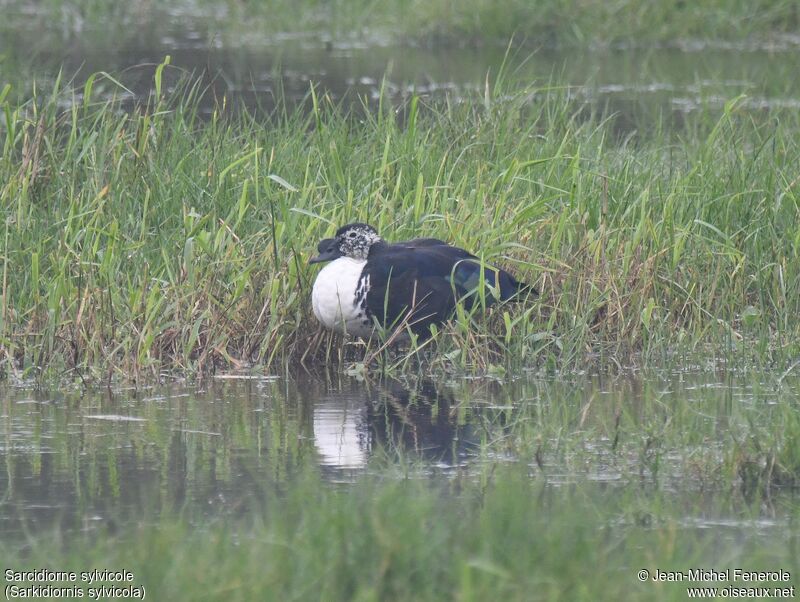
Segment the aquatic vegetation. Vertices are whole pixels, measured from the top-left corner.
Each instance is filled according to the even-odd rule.
[[[230,109],[223,98],[207,120],[198,115],[199,84],[189,81],[169,93],[160,85],[165,64],[157,69],[154,96],[134,108],[124,98],[96,101],[93,87],[116,85],[100,73],[77,92],[59,85],[18,103],[6,89],[3,110],[0,202],[4,209],[0,333],[3,374],[37,375],[46,370],[89,377],[158,375],[165,371],[202,372],[222,366],[342,360],[402,370],[421,357],[415,345],[395,353],[374,340],[366,348],[342,344],[319,331],[308,301],[316,268],[308,264],[319,240],[331,236],[338,224],[368,220],[393,240],[432,236],[480,252],[482,261],[506,268],[542,291],[536,302],[494,308],[487,318],[463,310],[425,348],[427,366],[482,371],[538,366],[569,367],[661,362],[711,350],[729,360],[790,368],[797,355],[800,267],[798,118],[794,111],[752,112],[733,98],[719,115],[701,111],[674,132],[661,128],[619,139],[612,118],[600,120],[576,107],[558,87],[510,89],[499,83],[465,102],[409,100],[397,106],[384,97],[376,110],[346,110],[310,91],[306,110],[258,116]]]
[[[289,488],[286,496],[269,496],[260,513],[236,523],[207,522],[197,527],[183,520],[161,522],[97,539],[78,534],[65,543],[70,553],[60,554],[52,538],[31,541],[23,557],[3,541],[0,548],[7,566],[18,569],[56,564],[62,570],[84,571],[87,567],[124,568],[133,574],[133,584],[145,587],[149,597],[202,600],[283,600],[292,598],[338,600],[483,600],[501,595],[504,600],[539,600],[686,599],[686,586],[701,584],[640,581],[638,571],[744,568],[748,570],[790,571],[796,560],[796,526],[786,532],[747,517],[729,523],[724,533],[687,522],[679,514],[687,509],[663,494],[643,505],[641,495],[620,495],[586,485],[560,488],[546,486],[515,470],[497,470],[485,482],[462,480],[437,485],[426,479],[387,480],[366,479],[343,490],[320,488],[310,475]],[[772,537],[757,537],[766,528]],[[727,582],[708,584],[722,588]]]

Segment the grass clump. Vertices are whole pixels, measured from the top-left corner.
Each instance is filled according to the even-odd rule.
[[[319,335],[308,301],[315,270],[306,264],[319,240],[347,221],[370,221],[388,240],[425,236],[443,238],[510,269],[544,291],[540,301],[495,309],[487,320],[461,314],[437,341],[433,363],[484,370],[547,364],[565,366],[664,360],[677,351],[715,351],[734,359],[788,365],[797,352],[800,269],[798,120],[790,111],[754,115],[732,99],[720,116],[700,115],[674,135],[661,130],[620,140],[612,119],[602,121],[575,108],[557,88],[504,90],[499,86],[459,104],[447,101],[424,106],[418,97],[396,107],[384,96],[376,110],[345,111],[311,92],[305,112],[278,110],[263,119],[230,109],[222,98],[207,120],[198,115],[201,88],[188,82],[173,91],[161,90],[162,67],[156,71],[155,97],[131,110],[122,100],[94,103],[93,86],[114,84],[102,76],[90,77],[80,95],[58,84],[26,101],[1,99],[5,116],[0,134],[0,203],[4,212],[0,333],[4,374],[31,375],[49,368],[89,375],[157,375],[166,370],[201,372],[223,365],[272,364],[340,349],[339,344]],[[416,355],[394,355],[390,365],[400,368]],[[357,357],[376,358],[374,346]]]
[[[499,596],[508,600],[686,599],[686,584],[638,582],[639,569],[684,570],[697,567],[765,569],[794,567],[795,527],[767,539],[760,535],[758,523],[745,516],[727,532],[683,525],[680,518],[687,509],[664,496],[621,495],[585,485],[561,489],[532,480],[523,471],[507,469],[495,471],[488,481],[433,482],[424,478],[399,481],[367,479],[345,489],[321,488],[314,475],[298,481],[281,496],[271,496],[257,515],[238,522],[205,522],[202,527],[164,518],[158,523],[97,540],[83,533],[60,542],[57,538],[32,540],[24,553],[5,541],[0,547],[7,567],[17,570],[43,565],[78,571],[93,567],[132,570],[135,585],[143,585],[150,597],[200,600],[305,599],[348,600],[482,600]]]

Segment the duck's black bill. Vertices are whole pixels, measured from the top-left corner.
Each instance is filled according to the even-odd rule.
[[[319,253],[317,256],[308,261],[310,264],[331,261],[342,256],[342,255],[339,251],[334,239],[324,239],[319,243],[317,248]]]

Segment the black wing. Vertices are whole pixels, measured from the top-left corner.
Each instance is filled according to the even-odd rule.
[[[370,292],[368,296],[368,310],[386,327],[396,326],[410,314],[409,322],[415,332],[422,334],[428,333],[431,324],[444,322],[453,313],[456,302],[463,302],[468,309],[473,306],[481,280],[482,272],[484,284],[498,292],[500,301],[508,300],[526,287],[507,272],[487,265],[482,266],[475,256],[462,249],[448,245],[436,239],[420,239],[415,241],[381,246],[370,253],[369,262],[366,272],[370,277]],[[489,304],[496,299],[488,290],[485,298]]]

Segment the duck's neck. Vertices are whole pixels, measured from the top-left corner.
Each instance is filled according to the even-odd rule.
[[[388,244],[381,239],[373,243],[370,247],[367,258],[373,257],[378,254],[379,254],[389,246]]]

